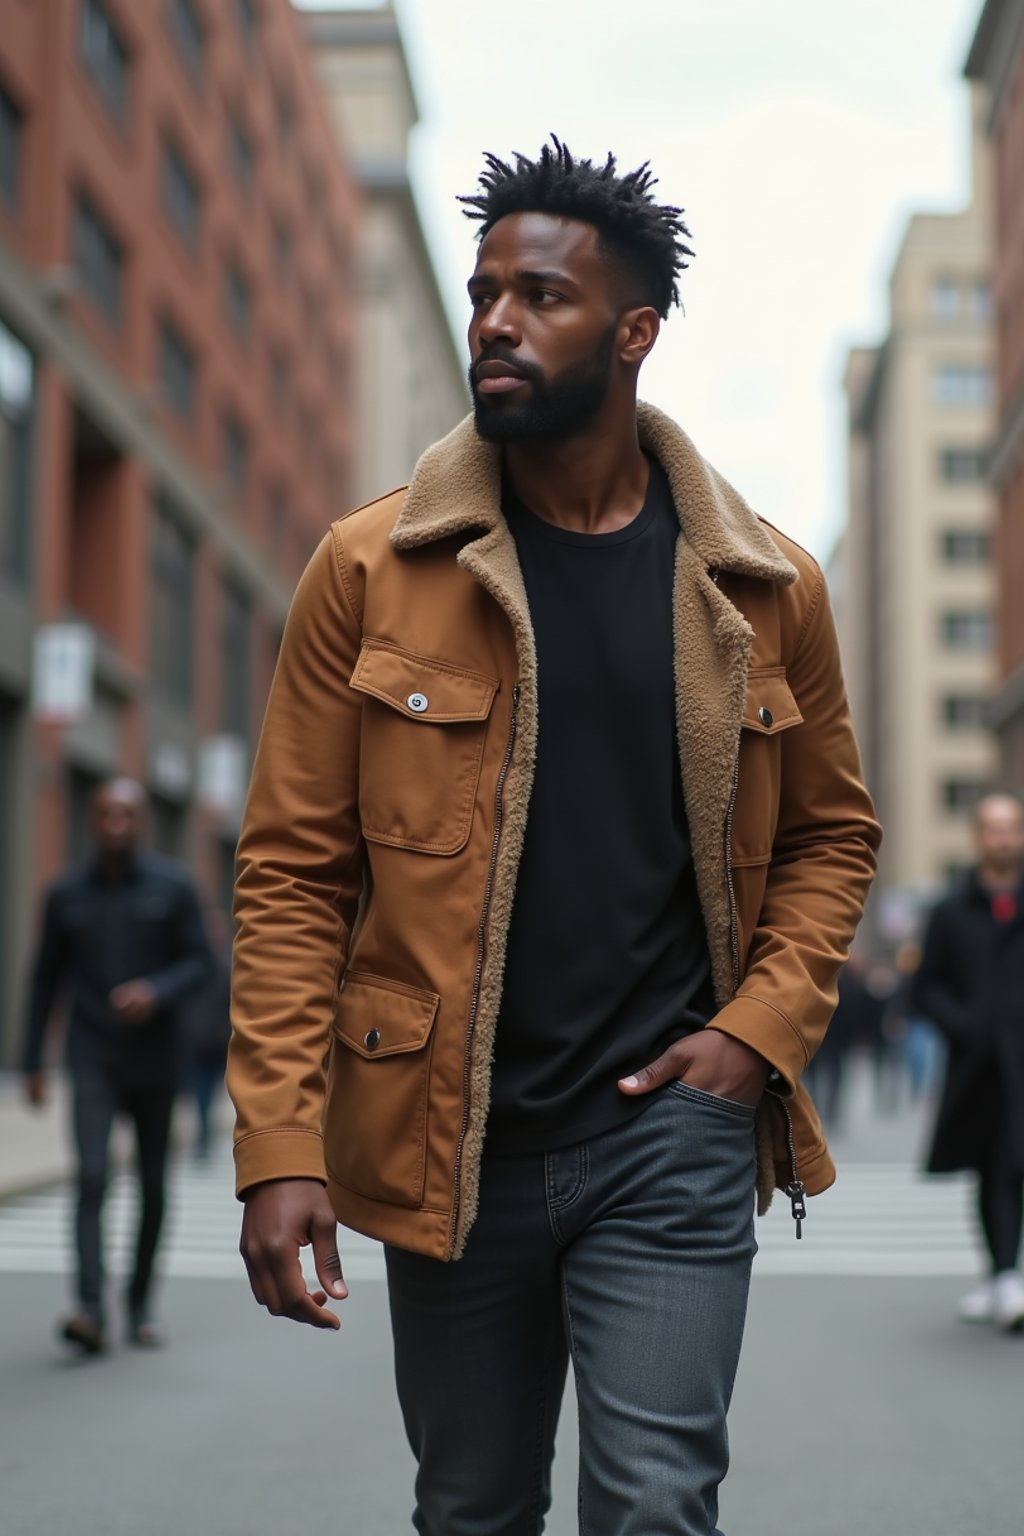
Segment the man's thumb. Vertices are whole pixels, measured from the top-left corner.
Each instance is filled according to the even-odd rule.
[[[313,1231],[311,1244],[316,1272],[320,1282],[329,1295],[339,1298],[348,1296],[348,1290],[343,1278],[341,1261],[337,1246],[336,1225],[333,1221],[329,1223],[319,1224]]]
[[[649,1092],[662,1085],[671,1073],[667,1056],[663,1056],[654,1062],[619,1080],[619,1089],[629,1095],[637,1095]]]

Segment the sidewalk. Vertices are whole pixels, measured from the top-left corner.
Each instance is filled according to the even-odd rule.
[[[20,1075],[2,1073],[0,1077],[0,1199],[5,1199],[60,1181],[68,1175],[70,1164],[66,1143],[65,1122],[66,1090],[59,1074],[51,1076],[51,1102],[42,1110],[31,1109],[22,1098],[22,1081]]]

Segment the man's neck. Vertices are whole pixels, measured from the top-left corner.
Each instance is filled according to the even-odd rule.
[[[977,876],[980,884],[986,892],[993,893],[1018,890],[1021,880],[1021,872],[1019,866],[996,866],[981,864],[977,870]]]
[[[609,533],[626,526],[640,513],[647,491],[649,466],[639,444],[634,413],[625,419],[608,420],[603,411],[585,431],[558,441],[534,440],[511,443],[505,448],[504,465],[514,494],[536,515],[557,526],[581,533]]]

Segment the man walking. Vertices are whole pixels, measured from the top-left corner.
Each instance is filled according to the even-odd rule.
[[[556,1422],[570,1354],[580,1403],[582,1529],[592,1536],[708,1535],[717,1529],[717,1491],[727,1465],[725,1418],[738,1358],[752,1257],[755,1181],[764,1205],[777,1182],[790,1191],[799,1232],[804,1197],[834,1177],[818,1120],[798,1080],[835,1004],[835,983],[871,878],[878,832],[860,777],[822,574],[806,554],[760,521],[668,418],[636,401],[637,375],[674,300],[688,249],[680,211],[654,202],[651,174],[577,160],[557,140],[534,161],[489,159],[477,195],[464,200],[482,235],[469,289],[472,416],[421,459],[410,486],[333,525],[296,593],[269,705],[239,848],[231,1088],[245,1258],[256,1298],[276,1315],[334,1328],[328,1299],[345,1297],[335,1219],[385,1241],[400,1401],[418,1469],[414,1526],[424,1536],[523,1536],[543,1529]],[[311,1242],[321,1287],[307,1294],[297,1260]]]
[[[69,1072],[78,1187],[75,1226],[78,1307],[60,1328],[62,1338],[87,1353],[99,1353],[106,1345],[101,1217],[108,1176],[109,1140],[115,1116],[125,1114],[134,1124],[142,1199],[134,1266],[126,1297],[129,1341],[150,1347],[161,1341],[150,1312],[153,1267],[164,1211],[165,1166],[180,1063],[176,1023],[176,1005],[205,981],[212,967],[197,899],[183,867],[139,851],[146,795],[136,782],[118,778],[99,787],[93,803],[94,858],[59,881],[48,891],[30,994],[24,1061],[27,1097],[40,1106],[48,1097],[43,1052],[46,1030],[59,995],[67,993],[66,1059]]]
[[[967,1321],[992,1322],[1012,1332],[1024,1328],[1024,1282],[1018,1269],[1024,1216],[1024,892],[1022,888],[1024,818],[1016,798],[993,794],[979,803],[975,827],[978,861],[975,870],[936,907],[928,926],[921,963],[912,990],[913,1011],[935,1024],[947,1040],[946,1069],[927,1168],[934,1174],[970,1169],[978,1175],[978,1216],[989,1260],[989,1276],[960,1300],[960,1315]]]

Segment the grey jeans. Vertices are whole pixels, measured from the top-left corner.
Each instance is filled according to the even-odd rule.
[[[752,1110],[674,1082],[634,1119],[602,1135],[555,1152],[518,1158],[484,1158],[479,1213],[462,1260],[451,1265],[389,1247],[386,1254],[400,1404],[418,1469],[413,1524],[420,1536],[540,1536],[549,1504],[554,1435],[570,1356],[573,1361],[580,1425],[579,1529],[582,1536],[717,1536],[718,1489],[728,1466],[726,1418],[740,1350],[755,1243],[753,1218],[755,1171]]]

